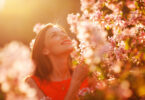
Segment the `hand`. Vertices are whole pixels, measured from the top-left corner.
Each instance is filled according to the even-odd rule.
[[[83,64],[78,65],[74,70],[72,77],[72,82],[76,83],[80,83],[81,84],[85,79],[88,75],[89,70],[87,65],[82,63]]]
[[[73,73],[71,82],[70,87],[66,96],[64,100],[78,100],[77,95],[81,84],[85,79],[88,75],[89,69],[88,71],[88,66],[84,64],[81,64],[75,68]]]

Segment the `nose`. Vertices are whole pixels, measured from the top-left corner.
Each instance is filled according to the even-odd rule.
[[[63,39],[69,39],[70,40],[69,36],[67,35],[63,35]]]

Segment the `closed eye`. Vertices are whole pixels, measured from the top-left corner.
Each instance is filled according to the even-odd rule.
[[[52,38],[58,35],[54,32],[52,34],[54,35],[51,36]]]
[[[67,35],[63,33],[61,34],[56,33],[58,32],[52,32],[51,38],[59,36],[57,37],[66,37]]]

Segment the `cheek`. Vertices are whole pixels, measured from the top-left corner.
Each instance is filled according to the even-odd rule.
[[[59,45],[54,45],[49,49],[52,54],[61,54],[63,50],[63,48]]]
[[[66,46],[58,44],[59,45],[54,45],[49,48],[51,49],[49,49],[51,53],[56,55],[64,53],[70,53],[74,50],[73,47],[74,46],[68,45],[70,46]]]
[[[52,46],[56,46],[60,45],[60,40],[55,38],[56,39],[51,39],[47,41],[47,45],[51,48]]]
[[[48,47],[51,52],[58,52],[62,47],[59,41],[51,41],[50,43],[49,41]]]
[[[50,48],[56,48],[61,46],[60,43],[61,42],[54,41],[52,43],[51,41]]]

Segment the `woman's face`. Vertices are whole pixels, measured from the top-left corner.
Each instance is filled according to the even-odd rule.
[[[53,28],[49,28],[46,33],[45,39],[45,43],[43,44],[45,44],[45,48],[44,49],[50,53],[54,55],[69,54],[72,52],[74,48],[73,47],[72,42],[68,35],[61,29],[57,27],[51,27]]]

